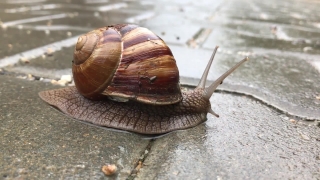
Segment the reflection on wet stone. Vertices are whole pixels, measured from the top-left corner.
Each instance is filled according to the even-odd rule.
[[[119,172],[114,178],[124,179],[129,177],[150,141],[139,136],[99,129],[74,121],[43,105],[36,94],[41,90],[58,88],[52,84],[63,86],[73,85],[71,70],[72,55],[78,36],[91,30],[111,24],[132,23],[147,27],[158,35],[167,43],[175,57],[180,71],[180,83],[192,86],[196,85],[215,46],[221,46],[209,74],[209,84],[226,70],[245,56],[249,56],[250,60],[223,82],[215,96],[211,100],[214,108],[220,115],[219,120],[208,115],[208,121],[192,129],[172,133],[155,140],[147,157],[135,175],[137,179],[155,178],[160,179],[183,178],[204,179],[211,177],[218,179],[247,178],[320,179],[319,159],[320,83],[320,24],[319,3],[315,1],[294,0],[276,1],[243,0],[217,1],[186,1],[170,0],[158,1],[72,0],[65,1],[41,0],[24,1],[14,0],[0,2],[0,97],[1,143],[7,146],[0,146],[0,178],[37,178],[41,179],[78,177],[86,179],[104,177],[101,168],[106,164],[116,164]],[[149,77],[150,83],[157,81],[157,77]]]

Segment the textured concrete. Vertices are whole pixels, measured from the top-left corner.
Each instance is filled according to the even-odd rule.
[[[90,125],[81,123],[63,115],[56,110],[46,105],[38,96],[38,92],[53,87],[37,82],[32,82],[4,76],[0,76],[0,92],[1,97],[0,120],[1,124],[0,153],[0,178],[16,179],[68,179],[73,178],[86,179],[90,178],[97,179],[105,177],[101,171],[102,166],[106,164],[117,164],[120,173],[116,177],[124,179],[130,175],[131,171],[150,141],[134,134],[107,130]]]
[[[213,115],[208,115],[208,121],[192,129],[172,133],[154,142],[149,155],[144,162],[145,166],[141,170],[137,179],[174,179],[178,177],[181,179],[320,179],[319,155],[320,143],[320,130],[313,125],[302,121],[294,122],[285,116],[280,114],[275,110],[267,107],[260,102],[245,96],[234,96],[230,94],[222,94],[218,93],[211,100],[214,109],[221,117],[216,119]]]
[[[300,0],[270,1],[250,0],[188,1],[168,0],[161,1],[69,0],[39,0],[21,1],[0,1],[0,152],[0,179],[103,179],[102,166],[107,163],[115,163],[119,169],[118,174],[110,179],[133,179],[213,179],[320,179],[320,124],[320,25],[319,2]],[[208,121],[194,128],[165,135],[152,140],[139,135],[105,129],[82,123],[65,116],[41,101],[37,94],[40,90],[60,88],[51,84],[51,80],[60,80],[61,75],[70,75],[73,48],[79,35],[96,28],[115,23],[135,23],[149,28],[165,40],[175,56],[181,75],[181,83],[191,86],[196,85],[215,46],[220,46],[208,78],[208,84],[246,55],[251,59],[226,79],[212,99],[213,108],[221,117],[217,119],[208,114]]]

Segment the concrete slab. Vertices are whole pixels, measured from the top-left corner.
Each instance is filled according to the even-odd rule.
[[[119,170],[118,174],[111,179],[124,179],[130,175],[131,171],[135,166],[141,155],[149,143],[149,140],[141,138],[141,136],[129,133],[110,131],[86,124],[81,123],[63,115],[59,112],[51,107],[47,106],[38,96],[38,92],[53,87],[52,85],[45,86],[45,83],[34,82],[30,82],[6,76],[0,76],[0,120],[1,124],[0,129],[0,179],[86,179],[90,178],[95,179],[100,179],[105,177],[101,170],[102,166],[106,164],[116,164]]]
[[[245,56],[249,56],[251,60],[226,80],[220,89],[250,95],[261,100],[286,113],[310,120],[320,120],[320,104],[319,100],[320,84],[320,68],[317,64],[320,58],[319,39],[319,26],[311,20],[319,15],[312,16],[312,9],[319,4],[313,2],[303,3],[303,1],[294,1],[294,3],[279,3],[275,1],[269,1],[265,3],[255,0],[247,0],[241,1],[233,0],[216,5],[217,1],[206,6],[213,6],[211,11],[206,11],[205,18],[201,18],[195,22],[194,18],[178,10],[185,7],[178,3],[173,3],[168,6],[163,6],[160,14],[152,20],[148,20],[143,24],[152,29],[167,27],[173,30],[184,33],[178,27],[190,26],[193,33],[194,28],[211,30],[207,39],[194,50],[192,45],[188,45],[188,49],[172,38],[168,38],[168,44],[176,58],[181,74],[183,84],[196,85],[199,78],[212,51],[217,44],[221,47],[209,76],[209,80],[214,81],[216,77]],[[189,36],[189,40],[194,40],[195,34]],[[300,6],[311,10],[300,10]],[[293,12],[287,11],[292,8]],[[203,14],[202,10],[198,16]],[[191,8],[193,11],[198,8]],[[185,10],[188,11],[188,5]]]
[[[216,93],[211,99],[213,106],[213,110],[219,114],[221,118],[216,118],[208,114],[208,121],[192,129],[175,132],[154,141],[148,156],[144,162],[137,179],[184,179],[320,179],[319,151],[320,147],[320,133],[319,128],[312,124],[306,124],[302,121],[296,121],[257,101],[245,96],[235,96],[230,94]]]

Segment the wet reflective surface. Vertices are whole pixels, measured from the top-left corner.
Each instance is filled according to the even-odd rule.
[[[1,179],[25,178],[38,179],[46,179],[91,178],[96,179],[105,177],[100,168],[107,163],[115,163],[121,171],[116,177],[124,179],[130,175],[133,165],[140,155],[140,152],[147,147],[149,141],[140,137],[139,135],[106,130],[74,121],[49,106],[43,106],[43,102],[38,98],[38,91],[48,88],[53,88],[53,86],[46,87],[40,82],[31,82],[10,77],[0,76],[0,80],[1,84],[0,88],[2,103],[1,101],[0,116],[1,124],[0,153],[0,175]]]
[[[177,60],[183,84],[194,85],[198,84],[186,79],[199,79],[213,49],[217,44],[221,47],[209,80],[213,80],[236,62],[245,56],[249,56],[251,61],[224,82],[228,84],[222,89],[240,93],[249,94],[286,113],[312,120],[320,118],[320,103],[318,98],[320,90],[319,73],[320,69],[318,63],[320,55],[319,23],[315,21],[317,15],[312,13],[313,4],[296,1],[292,4],[284,3],[262,3],[254,1],[229,1],[222,3],[216,3],[208,9],[202,9],[208,4],[202,2],[194,6],[193,2],[158,3],[154,5],[147,1],[113,2],[96,2],[84,1],[79,4],[61,2],[43,5],[25,6],[4,3],[4,13],[1,17],[2,48],[0,66],[14,72],[29,74],[51,79],[56,79],[65,74],[71,74],[70,63],[75,40],[79,35],[98,27],[109,24],[118,23],[138,23],[151,29],[165,40],[171,48]],[[37,12],[41,10],[45,11],[47,15],[35,15],[29,12]],[[26,13],[23,19],[19,19],[15,14]],[[303,4],[308,10],[299,11],[298,7]],[[38,56],[29,50],[39,51]],[[10,65],[17,63],[20,60],[24,61],[12,67]],[[217,11],[209,11],[215,7]],[[62,41],[68,41],[68,43],[58,43]],[[197,18],[191,15],[197,13]],[[244,8],[237,9],[238,5]],[[50,55],[46,54],[50,50]],[[25,64],[26,59],[29,63]]]
[[[116,163],[121,172],[115,178],[135,177],[137,164],[143,154],[146,166],[142,168],[138,178],[143,179],[149,178],[166,179],[177,176],[204,179],[211,177],[226,179],[234,177],[247,178],[266,178],[271,174],[273,178],[314,179],[319,178],[319,129],[317,123],[320,117],[320,14],[316,13],[320,6],[318,1],[295,0],[262,2],[258,0],[198,1],[146,1],[84,0],[80,1],[64,0],[12,0],[0,2],[0,103],[1,137],[2,150],[1,174],[3,178],[33,178],[104,177],[99,168],[105,163]],[[211,99],[213,108],[222,117],[218,119],[208,116],[208,121],[196,128],[177,132],[158,138],[153,142],[150,153],[144,153],[151,141],[147,138],[137,135],[98,129],[73,120],[46,106],[39,101],[37,94],[40,90],[58,88],[50,83],[59,81],[62,75],[71,75],[72,52],[78,36],[96,28],[115,23],[134,23],[149,28],[165,40],[175,56],[180,72],[182,84],[193,86],[197,84],[215,46],[220,46],[209,75],[209,84],[246,55],[251,59],[225,80],[219,88],[220,92]],[[71,80],[63,85],[73,85]],[[229,94],[220,94],[225,90]],[[87,136],[92,139],[84,140]],[[308,122],[303,120],[316,120]]]
[[[294,122],[287,117],[280,114],[276,110],[271,110],[259,102],[244,96],[233,96],[229,94],[219,94],[215,95],[211,101],[214,109],[220,116],[220,118],[216,118],[209,114],[207,122],[189,130],[176,132],[155,141],[151,150],[152,153],[146,158],[145,163],[147,167],[143,168],[138,176],[138,179],[174,179],[176,176],[187,179],[194,179],[208,177],[215,179],[223,178],[230,179],[236,179],[240,177],[258,177],[262,179],[279,179],[283,178],[287,179],[315,179],[319,178],[318,170],[319,172],[318,159],[313,157],[316,152],[320,147],[317,138],[320,135],[319,130],[305,124],[301,121]]]

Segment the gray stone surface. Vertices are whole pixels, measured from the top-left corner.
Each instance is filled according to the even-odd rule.
[[[320,49],[319,42],[320,28],[318,20],[319,15],[314,13],[314,7],[319,5],[315,2],[308,2],[296,0],[291,3],[274,1],[262,2],[258,0],[230,0],[230,1],[210,3],[207,4],[203,1],[199,3],[186,2],[185,3],[174,2],[159,8],[162,12],[156,17],[146,21],[144,25],[157,32],[162,32],[162,36],[170,45],[177,60],[181,74],[185,78],[183,83],[197,85],[187,78],[200,78],[202,70],[216,45],[221,47],[218,54],[209,79],[213,80],[235,63],[245,56],[249,56],[250,62],[246,63],[243,67],[225,81],[227,85],[220,88],[226,90],[251,95],[277,108],[286,113],[312,120],[320,119],[320,103],[317,98],[320,92],[320,80],[319,76],[320,68]],[[189,28],[191,32],[202,29],[209,30],[209,34],[205,41],[201,41],[202,36],[193,36],[191,47],[196,47],[200,49],[186,51],[180,44],[188,44],[185,37],[185,33]],[[177,37],[181,35],[182,39],[172,38],[172,33]],[[191,8],[184,4],[197,4]],[[199,11],[197,18],[191,15]],[[211,7],[208,11],[206,7]]]
[[[307,124],[302,121],[290,121],[288,117],[280,114],[275,110],[267,107],[260,102],[245,96],[236,96],[229,94],[219,94],[214,95],[211,99],[213,106],[213,110],[219,114],[221,118],[216,118],[208,114],[208,121],[192,129],[175,132],[156,140],[151,149],[148,156],[144,162],[145,166],[141,169],[137,179],[174,179],[178,177],[181,179],[320,179],[319,153],[320,145],[319,141],[320,133],[318,128],[311,124]]]
[[[32,82],[4,76],[0,76],[0,94],[1,98],[0,113],[0,120],[1,124],[0,129],[0,179],[71,179],[75,178],[82,179],[99,179],[105,177],[101,170],[102,166],[106,164],[116,164],[119,169],[119,174],[113,178],[125,179],[131,172],[150,140],[143,139],[138,135],[134,134],[107,130],[79,122],[68,117],[48,106],[38,97],[38,92],[53,87],[37,82]]]
[[[86,0],[80,1],[66,0],[0,1],[0,117],[0,179],[101,179],[105,177],[100,170],[105,163],[115,163],[120,171],[113,179],[133,178],[137,172],[138,179],[320,179],[320,136],[319,132],[320,110],[320,14],[316,13],[320,6],[319,1],[292,0],[276,1],[247,0],[207,1],[181,1],[177,0],[147,1]],[[218,119],[208,115],[208,121],[194,128],[168,134],[153,141],[142,136],[100,128],[79,122],[63,115],[41,101],[37,94],[42,90],[61,87],[51,85],[51,79],[59,80],[61,76],[71,74],[70,66],[73,48],[79,35],[96,28],[115,23],[136,23],[151,29],[168,43],[176,59],[181,74],[181,83],[188,85],[196,85],[216,44],[220,47],[209,75],[209,83],[245,56],[249,56],[250,60],[224,81],[219,91],[212,99],[213,109],[222,116]],[[143,160],[142,167],[136,165]]]

